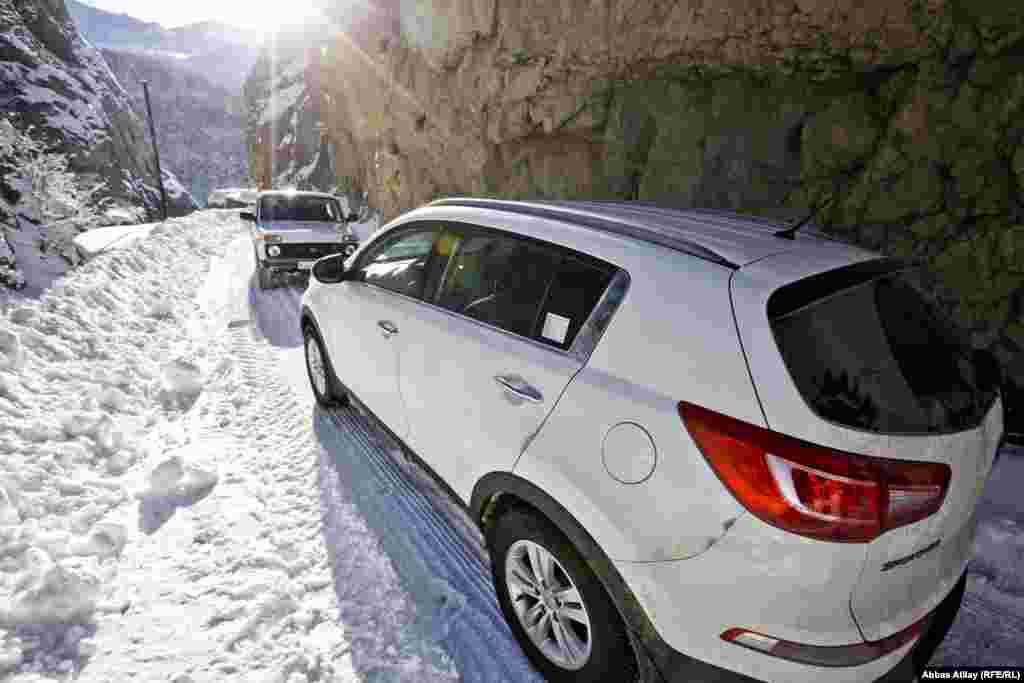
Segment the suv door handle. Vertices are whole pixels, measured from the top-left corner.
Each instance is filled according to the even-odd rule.
[[[388,338],[398,332],[398,328],[391,321],[385,320],[380,320],[377,324],[386,338]]]
[[[517,375],[498,375],[494,377],[496,382],[504,388],[506,392],[516,397],[532,403],[540,403],[544,400],[541,392]]]

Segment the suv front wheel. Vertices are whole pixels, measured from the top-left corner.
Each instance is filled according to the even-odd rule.
[[[266,290],[272,288],[274,283],[273,272],[268,268],[258,263],[257,264],[256,269],[258,286],[260,290]]]
[[[311,323],[306,323],[303,328],[303,337],[305,352],[306,368],[316,403],[324,407],[331,407],[337,405],[343,406],[348,404],[348,396],[343,389],[338,388],[332,365],[319,335]]]
[[[496,592],[504,615],[526,655],[549,682],[586,683],[611,680],[628,682],[636,679],[636,661],[620,616],[597,577],[566,537],[545,518],[527,509],[513,508],[495,521],[488,536]]]

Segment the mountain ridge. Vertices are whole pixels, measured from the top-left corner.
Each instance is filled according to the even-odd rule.
[[[218,20],[205,20],[168,28],[156,22],[147,22],[127,14],[110,12],[75,0],[67,0],[68,10],[84,37],[97,48],[119,50],[177,62],[180,66],[200,74],[233,92],[240,92],[242,84],[256,59],[263,37],[260,32],[237,27]]]

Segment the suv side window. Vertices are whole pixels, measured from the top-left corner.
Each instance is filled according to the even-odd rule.
[[[556,275],[541,309],[536,340],[568,351],[580,329],[597,304],[612,278],[613,270],[603,264],[588,262],[567,253],[558,266]]]
[[[559,247],[489,231],[468,229],[454,236],[454,256],[447,265],[437,296],[437,305],[505,330],[566,351],[570,349],[575,338],[606,290],[616,269],[605,263]]]
[[[498,234],[469,232],[461,243],[438,294],[437,304],[455,312],[526,337],[533,337],[539,317],[540,307],[553,277],[556,258],[553,251],[527,241]]]
[[[367,253],[356,267],[353,279],[385,289],[416,298],[423,298],[427,277],[427,267],[439,231],[433,227],[424,227],[419,229],[406,230],[386,239]]]

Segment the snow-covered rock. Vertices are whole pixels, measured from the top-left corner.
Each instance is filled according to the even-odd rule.
[[[136,223],[148,213],[155,213],[159,203],[153,156],[140,119],[133,113],[128,97],[99,52],[80,36],[62,0],[0,0],[0,109],[6,114],[0,128],[0,209],[0,280],[2,284],[42,288],[80,260],[65,234],[88,228],[73,219],[83,203],[93,208],[103,203],[98,219],[107,223],[126,219]],[[170,215],[182,215],[197,207],[190,195],[182,191],[168,197]],[[181,186],[171,173],[164,179],[175,190]],[[48,162],[28,166],[26,156]],[[12,147],[3,140],[25,135]]]

